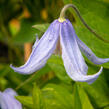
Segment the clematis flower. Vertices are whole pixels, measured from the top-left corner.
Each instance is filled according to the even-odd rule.
[[[98,77],[102,71],[103,67],[101,67],[99,71],[95,74],[91,75],[87,75],[88,66],[87,66],[81,53],[81,51],[85,54],[90,61],[95,64],[101,64],[109,61],[109,58],[105,59],[99,58],[92,52],[90,48],[89,48],[78,38],[72,25],[68,19],[63,18],[59,18],[52,23],[44,34],[39,41],[37,39],[36,41],[33,47],[34,47],[30,56],[28,60],[23,66],[19,67],[15,67],[11,65],[11,68],[16,72],[18,72],[22,74],[30,74],[38,70],[43,67],[46,63],[48,59],[52,54],[56,47],[57,42],[60,36],[60,41],[62,49],[62,57],[67,74],[75,81],[86,82],[90,84],[94,82]]]
[[[17,97],[17,94],[13,89],[9,88],[7,89],[3,92],[0,92],[0,109],[22,109],[22,107],[21,103],[14,98],[16,95]]]

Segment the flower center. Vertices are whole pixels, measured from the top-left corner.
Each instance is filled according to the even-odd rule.
[[[67,20],[65,18],[61,18],[61,16],[58,20],[59,22],[63,22]]]

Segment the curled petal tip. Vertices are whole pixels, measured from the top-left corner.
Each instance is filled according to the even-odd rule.
[[[10,68],[12,68],[15,72],[14,68],[16,68],[11,64],[10,63]]]
[[[16,67],[15,67],[11,64],[10,63],[10,66],[15,72],[16,70],[15,71]]]
[[[16,72],[19,72],[21,74],[32,74],[33,72],[33,71],[29,69],[25,69],[23,66],[19,67],[14,67],[11,63],[10,67]],[[23,69],[25,70],[22,70]]]
[[[102,62],[102,63],[106,63],[109,62],[109,58],[105,58],[105,59],[100,58]]]
[[[88,84],[92,84],[98,77],[102,72],[103,68],[102,65],[100,69],[98,73],[97,71],[97,73],[93,75],[89,75],[89,76],[93,76],[91,80],[87,81]]]
[[[79,74],[77,71],[74,75],[70,75],[71,78],[76,81],[81,82],[87,82],[88,84],[92,84],[98,77],[101,73],[103,69],[103,67],[101,67],[99,71],[95,74],[91,75],[87,75]],[[71,71],[70,73],[72,73]]]

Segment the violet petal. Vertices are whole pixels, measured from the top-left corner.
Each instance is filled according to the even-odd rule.
[[[51,55],[56,47],[56,44],[58,40],[59,34],[59,27],[60,29],[59,24],[59,23],[56,19],[49,27],[48,29],[41,38],[36,45],[34,49],[33,49],[31,54],[28,60],[23,66],[19,67],[13,67],[11,64],[11,68],[16,72],[18,72],[22,74],[30,74],[38,70],[43,67],[46,63],[47,60]]]
[[[64,63],[64,64],[66,71],[68,74],[74,81],[87,82],[90,84],[95,81],[100,74],[102,70],[102,66],[99,72],[93,75],[86,75],[87,73],[87,69],[88,69],[86,64],[85,63],[85,62],[79,49],[78,44],[76,38],[74,34],[75,33],[73,27],[70,26],[68,22],[69,21],[65,22],[62,25],[61,23],[60,30],[60,36],[62,48],[62,56]]]
[[[74,31],[73,34],[76,38],[77,39],[77,43],[78,43],[80,49],[91,62],[93,62],[93,63],[98,65],[101,64],[108,62],[109,62],[109,58],[105,58],[105,59],[97,57],[87,45],[81,41],[75,33]],[[69,20],[67,20],[69,24],[69,25],[72,29],[72,25]]]
[[[17,100],[15,98],[16,94],[17,95],[15,91],[9,88],[10,89],[6,89],[4,92],[0,92],[0,108],[3,109],[22,109],[22,107],[21,103]],[[8,93],[8,91],[9,91],[9,92]]]

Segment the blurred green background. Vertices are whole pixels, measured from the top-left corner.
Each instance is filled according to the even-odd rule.
[[[93,84],[89,85],[87,83],[83,83],[75,82],[70,79],[66,73],[61,57],[59,53],[59,48],[56,49],[57,55],[53,54],[46,64],[46,66],[32,75],[22,75],[14,72],[9,66],[11,64],[18,66],[24,64],[30,54],[32,49],[32,45],[36,38],[37,33],[39,37],[39,39],[46,30],[49,25],[53,20],[58,18],[62,7],[66,4],[72,3],[76,5],[87,24],[91,27],[99,34],[106,39],[109,40],[109,0],[0,0],[0,92],[10,87],[18,91],[19,96],[15,97],[23,104],[23,109],[109,109],[109,62],[103,65],[104,69],[103,72],[97,80]],[[67,18],[69,18],[72,23],[79,38],[87,44],[92,50],[96,55],[102,58],[109,58],[109,44],[102,41],[98,39],[84,27],[80,20],[75,13],[73,9],[69,9],[67,13]],[[88,74],[92,74],[97,72],[101,66],[94,66],[85,56],[86,63],[89,65]]]

